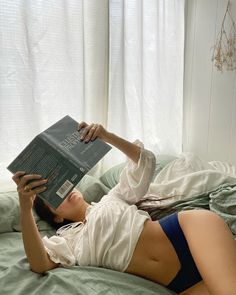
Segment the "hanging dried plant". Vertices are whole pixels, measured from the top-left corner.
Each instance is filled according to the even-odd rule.
[[[225,14],[222,22],[221,29],[217,37],[216,43],[215,44],[213,48],[213,55],[212,60],[214,64],[219,71],[223,72],[223,69],[228,70],[236,70],[236,29],[235,24],[229,10],[230,5],[230,1],[228,1],[228,2]],[[226,21],[226,19],[229,24],[229,30],[226,31],[225,25]]]

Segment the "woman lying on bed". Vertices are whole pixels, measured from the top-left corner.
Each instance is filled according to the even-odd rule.
[[[122,151],[130,159],[121,175],[119,183],[98,203],[88,205],[79,191],[72,192],[57,209],[51,208],[38,199],[35,195],[45,190],[46,181],[38,175],[26,175],[21,170],[12,177],[16,184],[19,196],[21,216],[22,233],[25,251],[32,271],[42,273],[59,266],[71,266],[75,265],[103,267],[140,276],[163,285],[179,294],[195,294],[234,295],[236,288],[236,243],[228,227],[220,217],[210,211],[202,210],[183,211],[154,222],[146,212],[137,209],[134,204],[147,193],[154,172],[155,160],[153,153],[143,148],[141,143],[131,143],[105,130],[101,125],[81,123],[79,127],[83,129],[81,140],[89,141],[98,137]],[[38,212],[44,212],[44,216],[49,214],[59,229],[55,236],[41,238],[34,219],[32,210],[34,203],[40,208],[36,208]],[[59,227],[69,220],[70,224]]]

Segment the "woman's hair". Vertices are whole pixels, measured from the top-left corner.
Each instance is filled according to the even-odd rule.
[[[45,221],[49,224],[55,229],[57,229],[64,225],[71,223],[73,222],[71,221],[66,219],[65,218],[63,222],[59,223],[55,222],[54,220],[55,216],[54,214],[48,207],[40,197],[36,196],[34,202],[34,208],[36,213],[41,219]]]

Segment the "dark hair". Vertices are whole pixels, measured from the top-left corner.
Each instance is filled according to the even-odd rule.
[[[64,225],[71,223],[72,223],[72,221],[67,219],[64,219],[64,221],[60,223],[55,222],[54,220],[55,216],[54,214],[48,207],[40,197],[36,196],[34,202],[34,208],[36,213],[41,219],[45,221],[55,229],[57,229]]]

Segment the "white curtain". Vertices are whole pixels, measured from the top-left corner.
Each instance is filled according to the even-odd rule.
[[[110,43],[109,54],[110,58],[109,69],[109,98],[108,127],[129,139],[133,140],[137,138],[141,139],[145,145],[157,153],[179,154],[182,150],[182,125],[183,91],[184,45],[184,0],[111,0],[109,8],[110,14]]]
[[[59,0],[33,0],[29,1],[19,0],[0,0],[0,7],[0,190],[4,189],[3,183],[8,179],[11,184],[11,175],[5,168],[33,137],[66,114],[70,115],[78,120],[94,121],[106,124],[107,116],[108,36],[108,0],[86,0],[82,1],[74,0],[67,1]]]
[[[184,0],[49,0],[0,0],[0,190],[3,189],[3,182],[11,176],[6,167],[34,136],[68,113],[76,119],[102,123],[111,130],[131,140],[138,138],[156,152],[175,154],[181,152],[182,136],[183,58],[184,40]],[[107,162],[108,167],[120,161],[118,157],[114,157],[111,153],[112,160]]]

